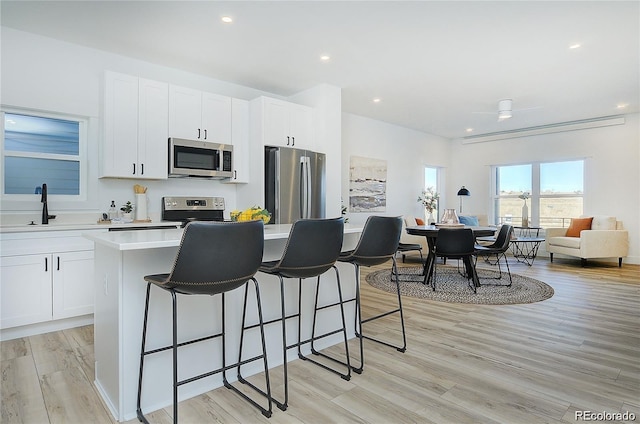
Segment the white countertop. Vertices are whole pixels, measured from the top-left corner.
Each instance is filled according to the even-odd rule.
[[[90,233],[83,234],[85,237],[97,244],[122,251],[131,250],[149,249],[179,246],[182,237],[183,229],[153,229],[155,230],[137,231],[122,231],[112,232]],[[275,240],[288,238],[291,227],[291,224],[285,224],[279,225],[274,224],[265,226],[264,240]],[[356,233],[361,233],[363,227],[350,224],[345,224],[345,234]]]

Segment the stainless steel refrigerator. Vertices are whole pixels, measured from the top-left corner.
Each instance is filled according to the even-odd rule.
[[[280,224],[292,223],[299,219],[306,218],[325,218],[325,179],[326,159],[324,154],[301,149],[282,147],[265,146],[265,207],[272,215],[271,223]]]

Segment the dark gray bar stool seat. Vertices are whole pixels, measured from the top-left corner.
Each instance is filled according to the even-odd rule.
[[[142,412],[141,401],[144,376],[144,362],[146,356],[172,350],[173,390],[173,421],[178,423],[178,386],[222,372],[224,385],[238,394],[268,417],[272,415],[272,404],[260,296],[257,281],[254,277],[262,261],[264,240],[264,227],[262,221],[232,223],[214,222],[192,222],[185,227],[180,246],[170,273],[144,276],[147,282],[137,400],[137,414],[139,421],[148,422]],[[240,357],[237,362],[227,364],[225,352],[226,335],[225,320],[225,293],[238,288],[244,285],[245,311],[242,318],[244,327],[249,280],[254,282],[260,331],[262,354],[246,360],[241,360],[242,354],[243,332],[240,341]],[[206,295],[211,296],[221,294],[221,332],[193,340],[178,342],[177,325],[178,316],[177,307],[177,295]],[[146,347],[147,325],[151,285],[170,293],[172,300],[172,332],[173,340],[171,345],[147,351]],[[221,367],[205,373],[178,380],[178,348],[199,342],[220,337],[222,362]],[[262,360],[264,366],[265,384],[264,391],[251,385],[259,393],[267,397],[267,408],[263,407],[237,388],[229,383],[226,373],[229,369],[237,368],[239,372],[241,366],[257,360]]]

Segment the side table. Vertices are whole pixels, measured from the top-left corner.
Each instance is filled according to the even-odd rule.
[[[532,265],[537,255],[540,244],[546,240],[538,235],[542,227],[514,227],[515,237],[511,239],[511,245],[512,253],[518,262],[523,262],[530,266]]]

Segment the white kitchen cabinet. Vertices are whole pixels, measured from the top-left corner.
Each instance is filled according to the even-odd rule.
[[[44,325],[93,314],[94,306],[94,247],[92,242],[83,237],[84,231],[48,231],[37,232],[1,234],[0,245],[0,329],[13,329],[21,326]]]
[[[169,88],[169,133],[170,137],[204,141],[226,144],[232,144],[232,99],[229,97],[178,86],[172,85]]]
[[[259,125],[262,135],[262,139],[263,145],[267,145],[293,147],[315,150],[314,135],[313,108],[306,106],[267,97],[260,97],[252,102],[252,115],[259,121]]]
[[[249,101],[234,98],[232,101],[232,133],[233,155],[233,177],[223,182],[227,183],[248,183],[250,176],[250,158],[249,135]]]
[[[94,296],[93,271],[94,262],[93,251],[81,251],[77,252],[63,252],[52,254],[23,255],[2,257],[0,268],[0,293],[1,297],[0,328],[7,328],[72,317],[93,313]]]
[[[104,139],[101,151],[102,167],[100,177],[148,179],[167,179],[167,171],[168,107],[168,84],[127,75],[106,71],[105,78]]]
[[[2,257],[0,261],[0,299],[1,304],[0,315],[0,328],[7,328],[40,322],[52,319],[51,255],[25,255],[23,256]]]

